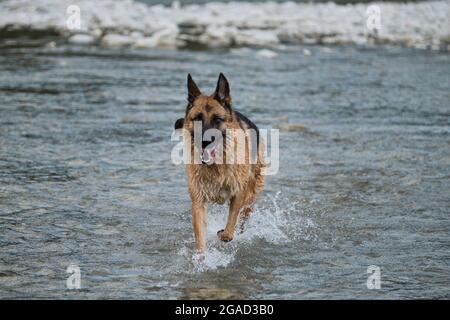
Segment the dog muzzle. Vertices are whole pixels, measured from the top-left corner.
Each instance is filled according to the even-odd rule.
[[[209,147],[209,146],[204,149],[202,149],[202,154],[201,152],[200,158],[203,164],[205,164],[209,165],[214,164],[216,159],[217,153],[217,151],[215,147]]]

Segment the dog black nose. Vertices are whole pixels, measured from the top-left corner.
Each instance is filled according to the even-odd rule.
[[[202,144],[202,149],[204,149],[212,142],[208,141],[203,141]]]
[[[213,135],[211,138],[211,141],[207,141],[203,140],[202,143],[202,148],[204,149],[209,145],[215,141],[215,137]]]

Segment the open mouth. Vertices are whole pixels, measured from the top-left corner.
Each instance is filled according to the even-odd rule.
[[[207,146],[206,148],[202,148],[202,151],[200,157],[202,164],[212,165],[211,164],[215,163],[217,153],[216,148],[215,146]]]

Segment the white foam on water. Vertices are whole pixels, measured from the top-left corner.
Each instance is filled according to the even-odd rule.
[[[207,243],[207,248],[204,254],[199,255],[194,253],[192,249],[187,249],[193,245],[188,243],[179,250],[178,254],[184,257],[192,265],[185,270],[194,273],[202,272],[227,267],[235,261],[235,257],[239,250],[250,247],[256,241],[265,241],[272,244],[284,244],[303,239],[306,240],[310,238],[316,226],[312,219],[303,214],[299,207],[299,203],[293,203],[282,197],[281,192],[273,196],[269,195],[255,207],[253,212],[246,224],[244,233],[239,233],[237,228],[234,238],[231,242],[225,243],[221,242],[217,237],[217,231],[223,229],[226,224],[228,213],[228,206],[210,206],[209,211],[208,222],[206,239]]]
[[[271,58],[275,58],[278,54],[275,52],[271,50],[266,49],[262,49],[257,52],[257,56],[264,58],[271,59]]]
[[[0,31],[35,30],[49,30],[57,32],[71,43],[84,44],[96,42],[104,46],[158,47],[178,48],[191,42],[213,47],[222,46],[258,46],[271,48],[281,43],[302,44],[314,43],[327,44],[349,43],[358,44],[382,43],[399,44],[422,49],[424,48],[450,50],[450,1],[428,1],[412,3],[398,3],[380,2],[339,5],[332,3],[313,3],[275,2],[247,3],[243,2],[194,4],[182,6],[178,4],[170,6],[149,5],[131,0],[100,0],[96,1],[84,0],[8,0],[0,2]],[[69,16],[67,9],[71,4],[80,7],[81,24],[79,30],[71,30],[67,23]],[[366,26],[371,12],[367,11],[370,5],[378,6],[380,14],[380,29],[375,33]],[[80,34],[88,35],[88,37],[73,37]]]
[[[178,250],[177,254],[183,258],[185,262],[181,262],[180,266],[175,267],[175,270],[171,270],[171,272],[178,273],[199,273],[211,270],[215,270],[221,267],[225,267],[232,263],[234,259],[234,254],[221,251],[216,248],[209,246],[205,252],[201,254],[199,254],[188,248],[192,245],[187,244]]]

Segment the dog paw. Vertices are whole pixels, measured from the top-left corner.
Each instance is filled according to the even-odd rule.
[[[205,259],[205,252],[203,251],[195,250],[197,251],[193,254],[192,259],[195,262],[203,262]]]
[[[217,235],[220,240],[224,242],[228,242],[232,240],[234,236],[226,234],[224,230],[224,229],[217,231]]]

